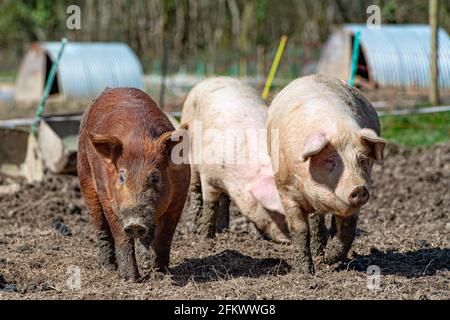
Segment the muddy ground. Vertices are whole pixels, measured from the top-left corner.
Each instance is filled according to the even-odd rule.
[[[356,240],[346,262],[322,268],[310,277],[290,272],[293,259],[291,246],[278,244],[257,238],[251,226],[238,217],[233,221],[231,230],[217,236],[217,240],[205,241],[189,232],[189,217],[183,217],[175,236],[171,257],[170,274],[146,272],[142,283],[127,283],[118,279],[115,273],[103,270],[97,267],[95,242],[89,218],[82,201],[76,177],[69,176],[49,177],[45,182],[31,185],[23,183],[20,192],[0,197],[0,299],[197,299],[273,299],[450,299],[450,143],[428,149],[405,149],[393,146],[388,149],[384,166],[374,168],[374,194],[360,216]],[[369,265],[376,265],[381,269],[380,290],[369,290],[366,270]],[[81,275],[81,290],[73,290],[69,287],[73,266],[79,267]]]

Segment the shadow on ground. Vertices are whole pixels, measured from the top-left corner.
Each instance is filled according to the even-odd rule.
[[[184,286],[192,279],[196,282],[202,283],[240,277],[247,277],[256,278],[267,275],[283,275],[288,273],[291,269],[287,262],[281,259],[271,258],[267,258],[259,259],[244,255],[234,250],[226,250],[218,254],[199,258],[188,259],[171,269],[170,272],[176,285],[180,286]]]
[[[366,272],[368,265],[377,265],[380,269],[382,275],[396,275],[408,278],[416,278],[435,275],[439,271],[444,271],[450,269],[450,249],[429,248],[402,253],[389,250],[384,253],[374,248],[369,255],[359,256],[345,264],[341,269],[346,269]]]

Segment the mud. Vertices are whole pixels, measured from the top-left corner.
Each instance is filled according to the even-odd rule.
[[[346,261],[331,266],[323,265],[316,266],[315,275],[303,275],[293,271],[295,252],[292,245],[283,245],[260,239],[255,232],[253,226],[240,216],[232,215],[228,231],[217,234],[215,239],[205,239],[190,230],[192,222],[187,215],[182,217],[173,241],[169,273],[165,274],[148,270],[139,283],[128,283],[118,279],[116,273],[98,266],[94,231],[82,201],[77,179],[73,176],[48,177],[45,182],[34,184],[22,184],[19,192],[0,196],[0,299],[192,299],[196,298],[211,299],[274,299],[450,299],[450,143],[429,149],[408,149],[392,146],[388,149],[384,166],[374,168],[374,189],[372,197],[360,214],[354,242]],[[379,291],[368,289],[367,267],[371,265],[379,266],[381,274]],[[78,273],[81,281],[79,289],[77,279]]]

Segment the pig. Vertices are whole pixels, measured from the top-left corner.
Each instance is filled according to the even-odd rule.
[[[181,163],[176,164],[171,158],[171,151],[177,143],[171,136],[175,134],[173,125],[154,101],[143,91],[133,88],[105,89],[87,108],[81,121],[79,138],[77,167],[80,185],[86,206],[91,216],[98,245],[98,259],[101,265],[110,270],[117,269],[120,277],[126,280],[136,281],[139,277],[135,253],[135,244],[143,245],[147,250],[152,246],[155,254],[154,264],[157,269],[164,271],[168,266],[172,238],[183,208],[189,187],[190,171],[189,164]]]
[[[332,264],[346,257],[354,237],[357,219],[360,209],[369,199],[369,192],[371,184],[371,172],[374,162],[381,162],[386,141],[380,137],[380,126],[377,114],[370,102],[356,88],[348,86],[345,82],[326,75],[312,75],[294,80],[277,94],[270,105],[267,122],[268,132],[275,130],[278,134],[278,141],[268,138],[268,147],[275,175],[276,184],[283,206],[295,253],[294,269],[302,273],[314,273],[314,266],[311,256],[311,248],[324,248],[323,261]],[[323,213],[332,213],[334,224],[331,243],[326,244],[327,237],[322,235],[325,229]],[[316,215],[311,224],[308,219],[310,214]]]
[[[240,212],[254,224],[261,234],[278,242],[289,242],[282,206],[277,192],[270,160],[268,155],[265,129],[267,114],[267,106],[254,89],[243,82],[229,77],[217,77],[207,79],[196,85],[187,96],[182,111],[181,123],[188,128],[191,144],[190,162],[191,166],[191,184],[189,196],[190,202],[188,213],[197,216],[197,232],[208,238],[215,236],[218,211],[228,210],[220,207],[219,202],[229,205],[228,197],[234,201]],[[207,151],[216,155],[213,162],[205,156]],[[227,162],[226,153],[236,155],[235,159]],[[201,126],[201,132],[195,129],[196,124]],[[196,147],[200,142],[202,151]],[[257,139],[252,138],[252,134],[258,135]],[[216,141],[219,136],[225,140]],[[201,157],[200,161],[195,161],[197,156]],[[256,161],[249,160],[255,155]],[[244,154],[246,159],[239,157]]]

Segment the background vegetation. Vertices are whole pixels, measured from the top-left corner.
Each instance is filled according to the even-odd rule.
[[[159,71],[165,42],[169,47],[169,72],[184,70],[197,73],[258,74],[258,68],[267,69],[281,35],[286,34],[289,38],[287,50],[283,58],[282,71],[287,76],[296,76],[317,59],[320,47],[334,25],[353,22],[365,22],[367,18],[366,8],[372,4],[380,5],[382,12],[382,23],[428,23],[428,1],[423,0],[236,0],[30,0],[1,0],[0,5],[0,66],[9,70],[16,70],[23,52],[31,41],[59,40],[65,34],[71,41],[122,41],[127,43],[137,52],[146,72]],[[81,7],[81,30],[69,31],[66,27],[66,7],[75,3]],[[441,17],[449,17],[450,1],[441,1]],[[450,20],[441,18],[441,26],[449,31]]]
[[[417,114],[401,116],[383,116],[380,118],[382,129],[382,136],[392,142],[406,146],[429,146],[441,142],[450,140],[450,112],[441,112],[443,113],[425,114]]]

